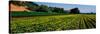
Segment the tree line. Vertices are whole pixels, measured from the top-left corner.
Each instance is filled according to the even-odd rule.
[[[18,6],[22,6],[27,7],[28,10],[33,11],[39,12],[43,12],[54,13],[52,12],[57,13],[66,13],[64,9],[64,8],[53,7],[49,7],[46,5],[39,5],[34,2],[24,1],[12,1],[8,2],[11,4],[11,3]],[[78,8],[74,8],[69,10],[71,11],[69,13],[77,14],[81,13],[80,12]]]

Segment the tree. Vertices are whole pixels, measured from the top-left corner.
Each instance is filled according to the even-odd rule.
[[[64,9],[63,8],[51,7],[49,8],[53,11],[52,12],[60,13],[64,13]]]
[[[70,10],[70,13],[79,14],[80,12],[78,8],[74,8]]]
[[[48,6],[44,5],[40,5],[38,9],[35,11],[40,12],[48,12],[49,8],[48,10]]]
[[[39,7],[39,5],[33,2],[27,2],[26,5],[28,10],[34,11],[38,9]]]
[[[39,5],[33,2],[25,1],[11,1],[8,3],[12,4],[11,3],[18,6],[25,6],[29,7],[33,6],[37,6]]]

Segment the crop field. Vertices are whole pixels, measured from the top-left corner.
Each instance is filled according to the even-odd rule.
[[[68,15],[60,15],[46,16],[40,16],[26,17],[11,17],[10,20],[10,32],[13,33],[18,33],[31,32],[39,32],[52,31],[57,31],[66,30],[70,30],[83,29],[89,29],[96,28],[96,15],[91,14],[87,15],[89,14],[70,14]]]

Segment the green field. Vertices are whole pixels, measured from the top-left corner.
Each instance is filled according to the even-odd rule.
[[[18,33],[31,32],[39,32],[52,31],[57,31],[66,30],[70,30],[83,29],[87,29],[96,28],[96,16],[93,14],[88,14],[90,15],[86,14],[72,14],[68,15],[60,15],[46,16],[40,16],[26,17],[11,17],[10,20],[10,29],[11,33]]]

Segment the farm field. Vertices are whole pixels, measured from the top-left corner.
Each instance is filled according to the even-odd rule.
[[[50,16],[52,15],[48,16],[40,16],[26,17],[11,17],[10,20],[10,29],[11,33],[18,33],[31,32],[39,32],[52,31],[57,31],[66,30],[70,30],[83,29],[89,29],[96,28],[96,15],[92,14],[70,14],[68,15],[56,15]]]

